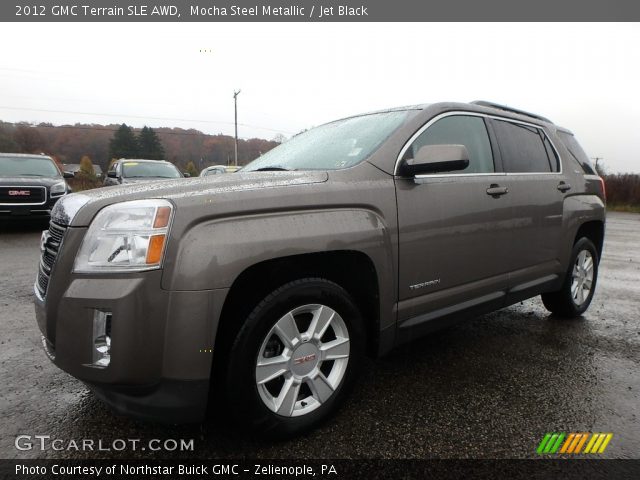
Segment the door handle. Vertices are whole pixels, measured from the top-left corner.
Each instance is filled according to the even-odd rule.
[[[492,196],[495,198],[508,193],[508,191],[509,191],[507,187],[501,187],[497,184],[491,184],[489,188],[486,191],[487,194]]]
[[[558,190],[562,192],[565,192],[571,189],[571,185],[563,181],[561,181],[557,187]]]

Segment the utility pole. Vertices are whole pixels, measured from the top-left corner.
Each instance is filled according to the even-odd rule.
[[[595,160],[595,169],[597,174],[600,175],[600,168],[599,161],[604,159],[602,158],[604,157],[592,157],[593,160]]]
[[[237,166],[238,164],[238,134],[237,111],[237,96],[240,94],[241,90],[237,90],[239,91],[234,91],[234,96],[233,94],[234,100],[235,122],[235,148],[234,165]]]

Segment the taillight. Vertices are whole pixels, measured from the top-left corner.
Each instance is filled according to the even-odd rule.
[[[603,197],[606,202],[606,191],[605,182],[604,178],[600,177],[599,177],[601,185]]]

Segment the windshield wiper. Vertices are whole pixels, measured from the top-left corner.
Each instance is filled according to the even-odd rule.
[[[286,168],[282,167],[272,166],[270,167],[265,167],[259,168],[253,171],[291,171],[291,169]]]
[[[136,175],[132,176],[127,176],[123,178],[151,178],[149,179],[158,178],[182,178],[180,177],[169,176],[157,175]]]

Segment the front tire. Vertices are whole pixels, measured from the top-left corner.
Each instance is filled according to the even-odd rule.
[[[597,249],[591,240],[586,237],[581,237],[574,245],[568,270],[562,288],[556,292],[545,293],[540,296],[547,310],[556,315],[568,318],[578,317],[587,310],[592,300],[596,287],[599,261]]]
[[[233,413],[235,423],[243,430],[262,433],[272,437],[286,437],[299,434],[315,426],[334,412],[342,401],[354,380],[365,350],[364,330],[362,317],[353,299],[343,288],[328,280],[317,278],[307,278],[287,283],[267,296],[255,307],[238,333],[230,351],[226,379],[226,393],[228,409]]]

